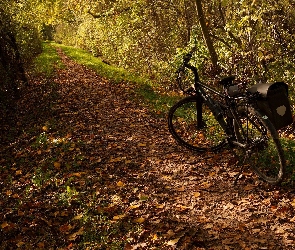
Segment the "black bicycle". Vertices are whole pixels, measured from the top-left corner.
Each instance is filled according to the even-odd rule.
[[[200,81],[198,71],[196,67],[189,63],[192,57],[194,49],[184,57],[183,63],[177,72],[177,81],[183,92],[190,95],[175,104],[169,111],[168,118],[168,122],[169,130],[177,142],[191,150],[199,152],[206,152],[210,151],[215,152],[227,146],[233,149],[233,152],[239,152],[239,164],[242,165],[241,171],[246,166],[251,167],[257,175],[266,181],[272,184],[277,184],[281,182],[283,177],[286,163],[283,151],[277,130],[292,123],[293,120],[288,99],[288,89],[286,84],[282,82],[257,84],[245,90],[242,84],[234,84],[235,76],[230,76],[218,81],[221,91]],[[194,79],[194,83],[190,88],[184,89],[182,85],[187,72],[193,73]]]

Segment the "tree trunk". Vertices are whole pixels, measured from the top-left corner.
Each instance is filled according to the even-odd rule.
[[[199,20],[203,35],[205,42],[209,51],[209,52],[213,66],[216,70],[219,70],[218,61],[218,57],[216,52],[212,41],[210,36],[208,28],[206,24],[205,16],[203,10],[201,0],[196,0],[196,7]]]

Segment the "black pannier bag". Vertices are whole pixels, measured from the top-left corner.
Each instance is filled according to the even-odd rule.
[[[268,117],[273,124],[276,129],[280,129],[289,125],[293,122],[292,114],[290,105],[288,97],[288,87],[286,83],[282,82],[276,82],[271,84],[263,83],[255,84],[247,90],[251,93],[256,93],[256,92],[260,94],[257,100],[257,105],[260,110]]]

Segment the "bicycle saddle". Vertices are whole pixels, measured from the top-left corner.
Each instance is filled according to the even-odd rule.
[[[232,85],[233,80],[235,80],[236,76],[232,75],[227,77],[226,77],[222,79],[221,79],[219,83],[224,86],[227,86]]]

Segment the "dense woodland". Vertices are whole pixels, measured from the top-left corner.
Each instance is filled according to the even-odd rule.
[[[0,214],[0,249],[94,249],[111,250],[159,249],[163,250],[256,249],[294,249],[295,241],[294,223],[295,219],[295,158],[294,125],[280,131],[287,164],[286,177],[279,187],[261,181],[248,167],[239,169],[230,149],[215,153],[196,154],[176,144],[167,128],[167,109],[182,97],[175,82],[175,73],[186,53],[196,46],[196,52],[192,59],[200,71],[201,79],[214,84],[220,77],[231,74],[238,75],[237,80],[247,84],[259,81],[285,81],[289,87],[290,98],[294,106],[295,55],[295,0],[215,0],[209,1],[191,0],[0,0]],[[238,175],[237,185],[232,184]]]
[[[52,0],[48,1],[38,0],[17,0],[11,1],[5,0],[0,2],[1,60],[1,71],[5,71],[5,79],[16,78],[15,74],[9,72],[20,71],[21,65],[27,67],[31,59],[40,52],[42,40],[53,40],[59,43],[76,46],[92,52],[95,56],[100,57],[108,63],[136,72],[141,75],[153,79],[170,88],[173,77],[182,55],[193,46],[197,47],[195,62],[205,77],[212,77],[218,75],[236,74],[242,79],[247,81],[268,80],[283,80],[292,86],[294,82],[294,35],[295,3],[291,0],[278,1],[246,0],[235,1],[231,0],[200,1],[190,0],[163,0],[159,1],[149,0],[140,0],[132,1],[120,0],[116,1],[112,0],[97,1],[89,0],[78,1],[74,0]]]

